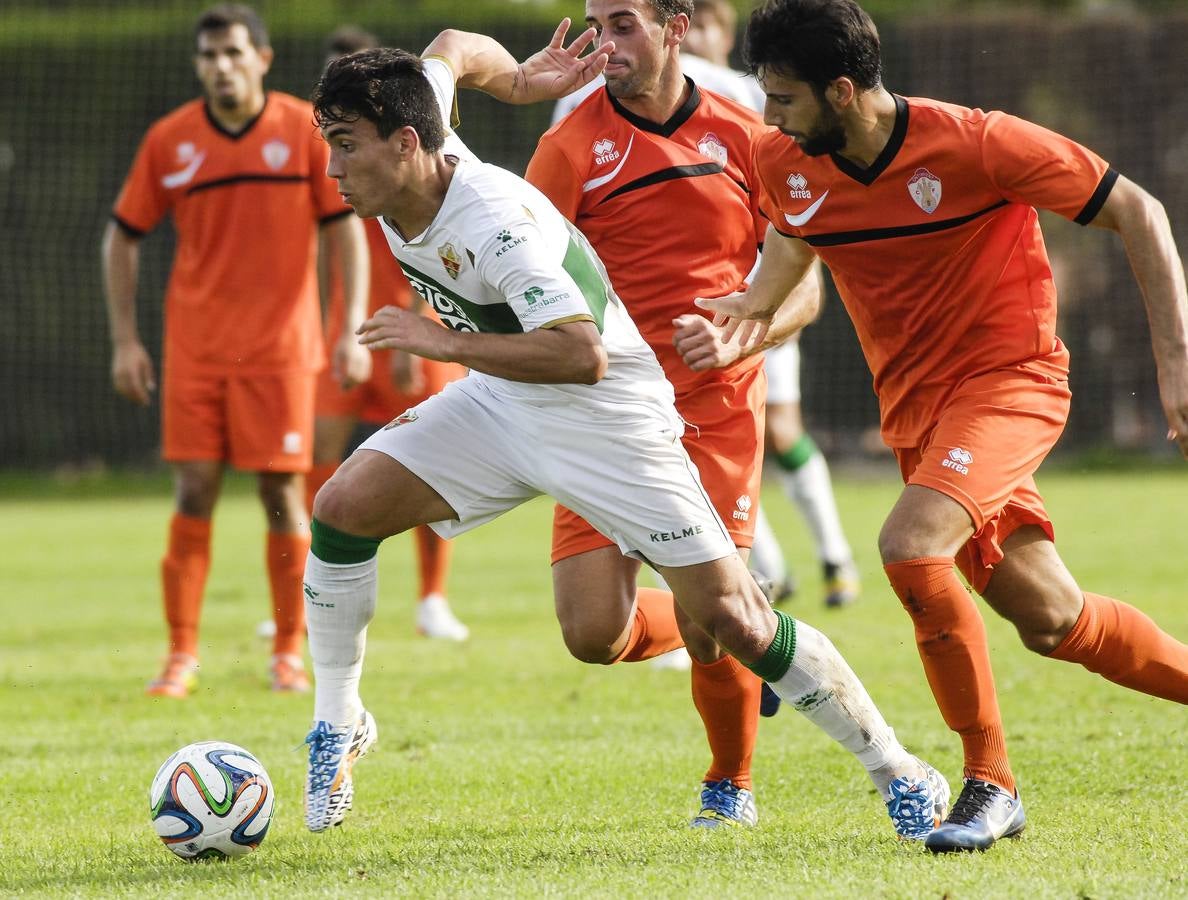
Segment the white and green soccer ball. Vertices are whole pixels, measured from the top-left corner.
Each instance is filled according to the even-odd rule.
[[[176,855],[187,860],[233,858],[247,854],[257,847],[267,833],[274,810],[274,790],[265,769],[255,756],[237,745],[218,741],[205,741],[188,745],[173,753],[160,768],[153,780],[149,794],[151,817],[155,830],[165,845]]]

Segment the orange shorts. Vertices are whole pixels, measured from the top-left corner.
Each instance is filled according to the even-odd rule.
[[[766,376],[762,366],[757,366],[728,381],[704,381],[676,397],[676,408],[686,423],[683,445],[698,469],[703,484],[736,547],[749,548],[753,542],[762,465]],[[580,516],[558,503],[554,512],[551,562],[555,563],[570,556],[613,545]]]
[[[1026,364],[983,374],[967,380],[954,393],[942,410],[941,417],[918,448],[894,448],[904,482],[934,489],[958,502],[971,517],[975,532],[955,557],[958,566],[977,593],[983,593],[995,566],[1003,557],[1001,543],[1022,525],[1037,524],[1053,539],[1054,530],[1032,476],[1059,438],[1066,423],[1071,395],[1066,381]]]
[[[438,393],[449,383],[466,375],[466,368],[457,364],[424,359],[420,360],[424,379],[424,389],[416,394],[406,394],[397,389],[391,377],[391,351],[378,351],[373,353],[371,378],[366,382],[345,391],[336,381],[329,366],[319,374],[317,385],[316,416],[350,418],[382,425],[409,408]]]
[[[244,471],[307,472],[312,464],[315,373],[292,373],[244,376],[180,375],[165,367],[162,403],[163,457],[170,462],[222,460]]]

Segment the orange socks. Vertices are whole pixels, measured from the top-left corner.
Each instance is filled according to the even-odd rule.
[[[452,554],[452,543],[440,537],[428,525],[421,525],[414,529],[418,560],[418,569],[420,581],[420,598],[423,599],[432,594],[446,596],[446,584],[449,565]]]
[[[1165,633],[1145,614],[1123,602],[1095,594],[1085,593],[1083,610],[1076,624],[1058,647],[1050,654],[1051,658],[1075,662],[1115,683],[1154,696],[1188,705],[1188,647]]]
[[[289,533],[277,533],[269,532],[267,540],[267,564],[276,630],[273,649],[274,654],[300,654],[305,625],[304,614],[303,576],[311,539],[309,532]]]
[[[198,648],[197,635],[205,583],[210,565],[210,547],[211,523],[209,519],[197,518],[175,513],[170,524],[167,550],[161,564],[164,611],[170,634],[170,653],[185,653],[196,657]]]
[[[703,720],[712,755],[711,767],[706,774],[704,781],[718,781],[728,778],[738,787],[751,790],[751,760],[758,729],[761,680],[731,656],[725,656],[716,662],[706,665],[693,660],[692,673],[692,692],[694,703]]]
[[[962,738],[966,776],[989,781],[1013,792],[1014,778],[1009,764],[989,656],[984,623],[974,603],[954,571],[952,558],[929,557],[888,564],[884,567],[893,588],[914,621],[917,646],[932,693],[947,725]]]
[[[673,597],[670,592],[652,588],[638,588],[637,593],[636,611],[632,624],[632,630],[626,645],[613,662],[633,662],[645,660],[684,646],[675,618]]]
[[[318,491],[330,478],[335,472],[339,465],[338,461],[328,463],[315,463],[305,475],[304,481],[305,485],[305,510],[312,520],[313,501]]]

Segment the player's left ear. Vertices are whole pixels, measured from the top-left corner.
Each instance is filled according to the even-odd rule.
[[[665,27],[665,46],[672,46],[679,45],[684,39],[690,27],[690,17],[683,13],[678,13],[671,18]]]
[[[857,89],[853,81],[846,76],[841,76],[830,83],[826,89],[825,96],[836,108],[841,109],[851,104],[856,97]]]

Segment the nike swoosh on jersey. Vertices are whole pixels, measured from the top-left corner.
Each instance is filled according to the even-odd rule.
[[[828,195],[829,191],[827,189],[814,203],[801,213],[795,216],[785,213],[785,218],[788,223],[795,227],[801,227],[808,223],[817,212]]]
[[[603,176],[585,182],[582,187],[583,193],[592,190],[609,182],[618,174],[625,164],[628,158],[632,148],[634,139],[633,133],[618,165],[610,172]]]
[[[175,188],[183,185],[191,181],[204,161],[205,157],[205,153],[200,153],[183,169],[165,176],[162,179],[163,186],[169,189]]]

